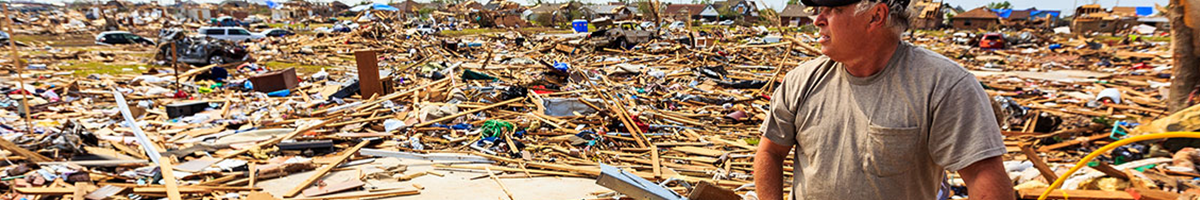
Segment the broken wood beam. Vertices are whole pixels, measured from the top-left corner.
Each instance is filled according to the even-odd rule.
[[[333,169],[339,165],[343,163],[350,157],[358,152],[358,150],[370,143],[370,141],[361,141],[360,143],[353,147],[347,150],[341,155],[336,158],[333,163],[326,165],[319,169],[311,176],[307,179],[302,182],[290,191],[282,195],[287,198],[295,197],[297,195],[305,188],[311,185]]]
[[[525,100],[525,96],[521,98],[516,98],[497,103],[482,107],[466,111],[457,113],[452,115],[420,123],[413,127],[422,127],[430,125],[447,120],[453,119],[461,116],[489,109],[505,105],[511,103],[517,102]]]

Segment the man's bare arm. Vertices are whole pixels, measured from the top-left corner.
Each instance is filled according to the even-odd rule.
[[[763,200],[783,200],[783,167],[783,163],[792,146],[785,146],[774,143],[766,137],[762,137],[754,159],[754,180],[758,199]]]
[[[1010,200],[1015,199],[1012,180],[1006,175],[1001,156],[996,156],[978,161],[958,171],[967,185],[970,199],[975,200]]]

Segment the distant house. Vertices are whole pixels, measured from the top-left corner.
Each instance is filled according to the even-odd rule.
[[[998,26],[1001,18],[990,10],[984,7],[980,7],[954,16],[951,20],[951,26],[957,29],[986,29]]]
[[[1112,8],[1112,14],[1117,15],[1133,17],[1146,17],[1150,16],[1154,14],[1154,7],[1124,7],[1118,6]]]
[[[1057,23],[1060,11],[1054,10],[1038,10],[1036,7],[1023,10],[999,9],[993,9],[993,12],[997,13],[997,15],[1004,19],[1002,24],[1007,27],[1017,29],[1036,27],[1050,28]]]
[[[943,6],[944,4],[930,0],[923,0],[916,2],[912,2],[910,9],[917,12],[912,14],[915,16],[910,17],[911,21],[910,25],[912,29],[937,29],[942,27],[944,23],[944,17]]]
[[[526,15],[525,19],[531,21],[537,21],[541,18],[547,18],[545,22],[554,24],[564,22],[569,22],[575,19],[583,19],[587,13],[583,13],[585,4],[578,2],[571,2],[569,3],[546,3],[538,5],[528,9],[528,15]],[[545,26],[550,24],[541,24]]]
[[[1114,33],[1130,30],[1141,23],[1138,20],[1138,12],[1136,7],[1114,7],[1112,11],[1107,11],[1096,4],[1082,5],[1076,9],[1076,14],[1071,23],[1071,31],[1077,33],[1089,33],[1093,32]]]
[[[809,24],[811,24],[813,20],[811,17],[811,14],[805,11],[806,7],[797,3],[792,5],[788,5],[779,13],[780,21],[785,26],[799,26]]]
[[[584,9],[588,9],[588,13],[593,15],[588,18],[594,19],[604,17],[614,20],[619,20],[630,19],[634,17],[634,11],[623,5],[589,5],[584,7]]]
[[[697,20],[701,19],[701,12],[703,12],[708,5],[700,4],[670,4],[665,7],[663,16],[669,16],[676,20]]]
[[[742,16],[746,20],[753,20],[757,19],[758,11],[756,3],[750,0],[731,0],[727,1],[717,1],[707,6],[701,13],[701,17],[710,21],[716,21],[736,17],[734,16],[722,16],[720,11],[727,9],[732,13]]]

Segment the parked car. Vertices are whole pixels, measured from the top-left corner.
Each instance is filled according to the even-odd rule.
[[[970,35],[968,33],[964,32],[960,32],[952,34],[953,42],[956,44],[964,45],[968,45],[970,43],[971,39]]]
[[[252,33],[244,28],[240,27],[201,27],[196,31],[201,35],[206,37],[229,41],[240,42],[244,41],[248,41],[260,39],[266,36],[256,33]]]
[[[416,33],[423,35],[430,35],[438,33],[439,31],[431,25],[423,24],[419,24],[418,26],[413,29]]]
[[[1002,49],[1006,47],[1006,43],[1004,38],[1002,34],[998,33],[989,33],[983,35],[978,46],[983,49]]]
[[[104,45],[127,44],[139,44],[152,45],[156,44],[152,40],[144,38],[145,37],[138,36],[126,31],[106,31],[108,32],[103,32],[97,35],[95,41],[96,44]]]
[[[237,26],[248,26],[250,23],[243,22],[238,20],[235,18],[228,16],[224,16],[212,19],[211,24],[214,26],[222,27]]]
[[[685,29],[687,26],[686,22],[680,21],[674,21],[676,22],[672,22],[668,27],[668,28],[673,30],[680,29]]]
[[[256,15],[252,15],[243,19],[242,21],[248,24],[253,24],[263,22],[265,21],[260,17]]]
[[[592,46],[599,50],[605,48],[621,49],[624,48],[631,48],[638,44],[646,42],[658,37],[655,35],[655,31],[645,29],[636,22],[632,21],[622,21],[614,23],[600,22],[594,22],[599,30],[591,32],[586,38]]]
[[[169,60],[173,57],[177,56],[177,61],[195,65],[220,64],[230,63],[243,61],[249,58],[248,52],[242,47],[232,43],[232,42],[205,37],[190,37],[181,29],[169,29],[160,32],[160,36],[158,51],[155,58],[159,60]],[[171,43],[175,44],[175,55],[172,55],[172,51]]]
[[[278,28],[274,29],[268,29],[258,33],[267,37],[282,37],[291,35],[295,35],[295,33],[291,31],[283,29],[279,29]]]

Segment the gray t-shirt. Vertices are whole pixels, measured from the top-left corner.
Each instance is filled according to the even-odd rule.
[[[907,199],[934,200],[946,170],[957,171],[979,160],[1004,154],[1006,150],[988,97],[974,76],[954,62],[939,54],[901,42],[884,70],[868,77],[856,77],[849,74],[843,64],[821,57],[804,63],[787,73],[781,85],[772,96],[770,112],[760,128],[766,138],[780,145],[795,146],[794,189],[795,199]]]

